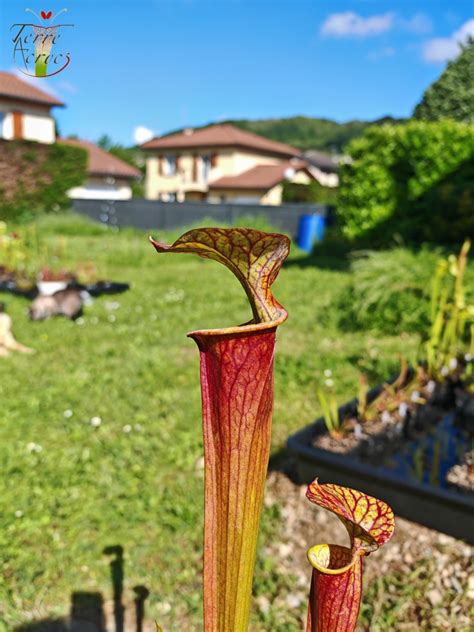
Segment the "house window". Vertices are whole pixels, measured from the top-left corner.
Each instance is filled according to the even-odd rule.
[[[168,176],[170,176],[175,175],[176,171],[176,156],[172,155],[167,155],[164,159],[164,174]]]
[[[3,124],[5,116],[5,114],[1,112],[0,113],[0,138],[3,138]]]
[[[203,155],[201,159],[201,167],[202,179],[206,184],[207,182],[209,177],[209,173],[211,168],[211,157],[208,155]]]
[[[158,195],[158,199],[163,202],[175,202],[177,199],[177,193],[175,192],[164,192]]]

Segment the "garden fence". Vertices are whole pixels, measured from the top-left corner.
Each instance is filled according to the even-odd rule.
[[[215,204],[203,202],[163,202],[140,199],[133,199],[126,201],[87,200],[74,200],[73,205],[74,210],[104,224],[120,227],[133,227],[143,229],[168,230],[190,225],[206,220],[212,220],[232,225],[239,218],[246,217],[263,218],[273,227],[288,233],[293,236],[297,234],[300,215],[312,213],[327,216],[329,208],[324,205],[293,203],[276,206],[268,206],[253,204]]]

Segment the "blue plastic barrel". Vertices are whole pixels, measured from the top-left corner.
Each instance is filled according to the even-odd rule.
[[[315,242],[319,242],[323,239],[325,228],[325,217],[318,214],[306,214],[300,216],[299,221],[297,240],[297,245],[306,252],[310,253],[312,250]]]

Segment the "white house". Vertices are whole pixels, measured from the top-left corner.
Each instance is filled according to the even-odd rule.
[[[87,179],[81,186],[72,188],[68,193],[69,197],[73,199],[129,200],[132,196],[132,182],[142,176],[141,171],[90,142],[72,138],[70,139],[59,139],[61,143],[83,148],[88,152]]]
[[[55,143],[56,138],[55,123],[51,113],[51,108],[65,106],[60,100],[28,82],[23,81],[13,74],[5,71],[0,71],[0,139],[11,140],[29,140],[49,144]]]
[[[65,105],[61,101],[39,88],[9,72],[0,71],[0,140],[28,140],[53,145],[56,141],[55,122],[51,114],[52,107]],[[69,197],[76,199],[126,200],[132,197],[132,182],[142,176],[139,170],[89,142],[77,139],[57,139],[61,143],[78,146],[86,150],[88,155],[87,178],[83,184],[70,190]]]

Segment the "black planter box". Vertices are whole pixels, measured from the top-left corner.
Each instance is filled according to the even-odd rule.
[[[321,418],[288,438],[287,448],[296,461],[297,472],[300,482],[309,484],[317,477],[323,482],[333,483],[354,488],[385,501],[391,506],[397,515],[447,534],[474,544],[474,496],[405,479],[386,468],[363,463],[351,456],[331,452],[314,446],[313,442],[316,437],[327,432],[324,420]],[[355,399],[340,409],[341,416],[356,407],[357,403]],[[373,400],[380,392],[380,387],[369,393],[369,401]]]

